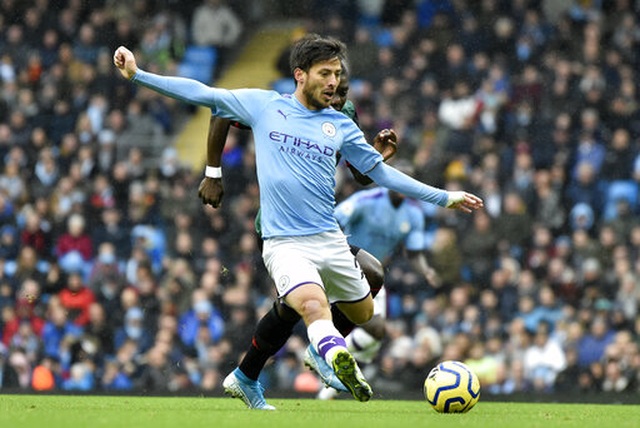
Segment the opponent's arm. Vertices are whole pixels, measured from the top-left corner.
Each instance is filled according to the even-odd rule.
[[[205,170],[205,176],[199,185],[198,194],[204,204],[208,204],[217,209],[221,204],[224,193],[221,164],[222,153],[225,145],[230,125],[230,120],[211,115],[207,139],[207,164]]]
[[[383,157],[383,162],[385,162],[395,155],[397,151],[397,135],[393,129],[384,129],[379,131],[374,138],[373,146]],[[347,165],[356,181],[357,182],[362,185],[368,185],[374,181],[367,176],[361,173],[347,161]]]

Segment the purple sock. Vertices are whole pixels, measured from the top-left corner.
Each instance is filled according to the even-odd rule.
[[[323,338],[318,342],[317,349],[319,354],[324,358],[329,350],[337,346],[340,346],[346,348],[346,344],[345,339],[339,336],[327,336]]]

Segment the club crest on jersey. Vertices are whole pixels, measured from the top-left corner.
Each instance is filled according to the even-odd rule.
[[[284,276],[281,276],[278,282],[278,289],[281,290],[286,290],[287,287],[290,283],[290,278],[286,275],[282,275]]]
[[[323,134],[327,136],[328,137],[333,138],[336,134],[336,129],[335,127],[332,123],[328,122],[324,122],[321,127]]]
[[[407,233],[410,231],[411,227],[409,222],[405,221],[401,223],[399,228],[401,233]]]

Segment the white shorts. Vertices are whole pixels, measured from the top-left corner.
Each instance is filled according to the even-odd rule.
[[[335,231],[300,237],[280,237],[270,238],[264,241],[263,252],[263,259],[266,267],[276,286],[278,297],[282,298],[299,286],[306,283],[315,283],[323,287],[330,303],[341,302],[357,302],[366,298],[370,293],[370,288],[359,265],[351,252],[345,236],[341,231]]]

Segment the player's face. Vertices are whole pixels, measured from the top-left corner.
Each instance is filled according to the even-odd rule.
[[[302,88],[303,102],[307,108],[314,110],[326,108],[330,105],[340,82],[341,64],[339,58],[334,59],[317,63],[312,66],[309,71],[303,74]]]
[[[331,106],[335,109],[339,111],[343,108],[347,100],[349,89],[349,82],[348,78],[342,76],[339,84],[336,90],[333,98],[331,102]]]

